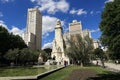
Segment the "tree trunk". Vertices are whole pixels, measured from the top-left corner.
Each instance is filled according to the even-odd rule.
[[[101,63],[103,68],[105,68],[104,61],[105,60],[101,59]]]
[[[81,67],[83,67],[83,62],[81,60]]]

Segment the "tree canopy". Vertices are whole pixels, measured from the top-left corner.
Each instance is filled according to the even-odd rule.
[[[106,58],[105,54],[103,50],[99,48],[96,48],[93,53],[97,59],[101,60],[102,67],[105,67],[104,62],[105,57]],[[98,66],[98,63],[97,64]]]
[[[0,27],[0,62],[4,62],[5,61],[4,56],[6,54],[8,50],[13,49],[9,52],[12,53],[10,54],[15,53],[11,51],[16,48],[21,49],[28,47],[27,46],[22,38],[18,35],[13,35],[12,33],[8,32],[9,31],[5,28],[1,26]]]
[[[0,52],[3,53],[7,52],[7,51],[9,48],[9,31],[8,33],[7,29],[3,28],[5,27],[0,26]]]
[[[7,29],[1,26],[0,27],[0,52],[4,54],[5,53],[10,49],[19,48],[19,49],[26,48],[27,47],[23,39],[18,35],[14,35],[11,33],[9,33]]]
[[[51,48],[47,48],[43,50],[47,53],[45,53],[47,58],[47,59],[51,59],[51,55],[52,49]]]
[[[75,63],[81,63],[81,66],[87,62],[89,62],[89,56],[93,49],[92,40],[87,36],[84,38],[82,38],[79,34],[74,37],[76,37],[74,41],[74,39],[71,35],[71,39],[68,40],[69,46],[70,47],[66,48],[66,51],[65,51],[69,58]]]
[[[15,49],[13,50],[12,49],[8,50],[8,51],[4,56],[7,60],[11,61],[15,61],[16,58],[19,53],[19,49]]]
[[[102,13],[102,17],[101,15],[102,20],[100,24],[100,29],[102,32],[101,38],[100,39],[103,45],[108,47],[108,48],[111,52],[110,58],[111,57],[113,59],[120,59],[120,0],[115,0],[112,2],[106,3],[104,10]]]
[[[38,51],[34,51],[30,49],[26,48],[24,48],[20,50],[17,48],[13,49],[8,50],[8,51],[4,56],[4,57],[7,61],[9,65],[12,61],[13,62],[17,65],[17,64],[21,65],[19,64],[24,65],[27,63],[28,63],[28,64],[32,62],[33,65],[33,63],[38,61],[38,59],[40,52]]]
[[[105,54],[103,50],[99,48],[96,48],[93,53],[96,57],[96,58],[100,58],[101,59],[105,58]]]

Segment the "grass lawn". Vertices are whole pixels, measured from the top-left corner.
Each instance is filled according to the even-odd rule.
[[[110,76],[111,77],[113,73],[114,75],[114,73],[106,70],[100,67],[93,66],[89,67],[85,67],[75,66],[69,66],[59,71],[53,73],[39,80],[65,80],[66,76],[67,78],[73,70],[76,70],[83,69],[81,70],[85,69],[89,69],[94,71],[98,74],[102,76],[101,78],[97,79],[91,79],[94,80],[119,80],[120,78],[120,77],[117,76],[120,76],[120,75],[114,76],[114,78],[113,79],[109,79]],[[107,76],[109,77],[107,78],[104,79],[104,75]],[[114,79],[116,77],[119,79]],[[84,75],[86,75],[85,73]],[[75,78],[74,80],[76,80]]]
[[[15,68],[10,67],[0,68],[0,77],[5,77],[18,76],[33,76],[44,72],[52,69],[57,68],[57,66],[47,66],[43,67],[37,67],[39,68],[35,67],[13,67]]]

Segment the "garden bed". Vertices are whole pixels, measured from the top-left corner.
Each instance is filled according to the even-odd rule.
[[[56,68],[60,66],[54,66],[56,65],[52,66],[47,66],[33,67],[10,67],[0,68],[0,77],[7,77],[20,76],[34,76],[45,72]]]

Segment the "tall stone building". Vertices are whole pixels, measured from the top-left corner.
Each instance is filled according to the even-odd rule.
[[[72,35],[80,34],[81,36],[82,37],[83,37],[82,26],[81,22],[76,21],[78,20],[73,20],[73,22],[69,24],[69,34]]]
[[[41,48],[41,42],[42,38],[41,40],[42,32],[42,16],[39,10],[37,9],[39,8],[30,8],[29,10],[28,8],[27,21],[27,29],[25,34],[24,35],[24,40],[28,47],[34,50],[40,50]]]
[[[67,47],[69,47],[69,45],[67,41],[67,39],[70,39],[70,37],[74,39],[76,42],[77,37],[76,39],[77,36],[75,35],[81,35],[82,39],[83,38],[86,36],[89,36],[87,37],[91,38],[91,34],[89,30],[85,29],[86,30],[82,30],[82,23],[77,21],[78,20],[73,20],[72,23],[69,24],[69,32],[65,33],[64,34],[63,36]],[[93,40],[93,45],[94,49],[95,49],[99,47],[99,42],[95,40]]]
[[[85,29],[87,30],[82,30],[82,23],[77,21],[78,20],[73,20],[72,23],[69,24],[69,34],[72,35],[80,34],[82,38],[86,36],[89,36],[91,39],[91,34],[89,30]]]
[[[85,29],[87,30],[82,30],[82,23],[77,21],[78,20],[73,20],[72,23],[69,23],[69,32],[65,33],[64,34],[63,36],[65,41],[66,41],[67,44],[67,39],[71,38],[76,41],[77,40],[77,36],[75,35],[80,35],[83,39],[86,35],[87,36],[91,38],[91,34],[89,30]]]
[[[90,31],[86,29],[87,30],[83,30],[83,37],[88,36],[90,37],[88,38],[91,38],[91,34]]]
[[[69,65],[70,63],[70,61],[68,57],[67,56],[66,54],[65,56],[65,50],[64,52],[65,47],[63,46],[66,46],[66,48],[70,47],[69,42],[68,44],[68,39],[73,38],[76,42],[77,37],[76,39],[77,36],[75,35],[81,35],[82,38],[86,37],[87,35],[90,39],[91,37],[91,35],[89,30],[82,30],[82,26],[81,22],[76,21],[78,20],[73,20],[73,22],[69,24],[69,32],[62,34],[62,29],[60,20],[59,22],[58,20],[55,28],[55,37],[53,41],[52,55],[51,53],[52,59],[54,57],[56,62],[57,62],[58,65],[62,64],[63,65],[65,60],[66,61],[67,61]],[[99,45],[99,44],[93,40],[93,43],[94,49],[100,46]]]
[[[94,49],[99,48],[100,44],[101,43],[97,40],[93,40],[93,43]]]
[[[61,24],[60,20],[58,20],[55,28],[55,37],[53,41],[53,45],[52,54],[51,56],[55,58],[55,62],[56,61],[58,65],[64,65],[64,62],[68,62],[69,65],[69,58],[68,58],[66,54],[65,56],[64,47],[65,45],[63,37]]]

